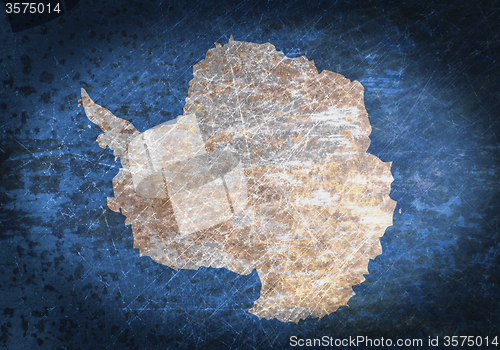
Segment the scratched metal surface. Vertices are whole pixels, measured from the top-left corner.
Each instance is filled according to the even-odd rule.
[[[0,348],[90,349],[219,348],[246,349],[289,348],[289,336],[308,338],[327,336],[338,338],[361,335],[394,339],[451,335],[499,336],[499,165],[498,116],[500,81],[497,59],[499,53],[497,9],[487,2],[449,7],[429,1],[396,7],[392,1],[325,2],[310,6],[302,2],[168,2],[80,1],[69,13],[43,25],[13,33],[3,11],[0,17],[1,52],[0,65],[1,165]],[[306,319],[296,324],[260,319],[247,312],[258,298],[261,285],[256,273],[244,276],[222,269],[174,270],[139,255],[133,247],[133,235],[123,216],[107,209],[106,198],[112,196],[112,180],[119,167],[110,151],[97,148],[98,127],[91,125],[76,101],[83,86],[95,100],[142,131],[182,114],[193,67],[216,42],[226,43],[231,34],[238,40],[271,44],[288,56],[313,58],[319,71],[326,69],[362,83],[365,88],[365,104],[372,128],[370,152],[384,161],[392,161],[393,182],[391,197],[398,202],[393,224],[381,239],[383,253],[369,264],[365,282],[354,287],[355,294],[346,306],[319,320]]]

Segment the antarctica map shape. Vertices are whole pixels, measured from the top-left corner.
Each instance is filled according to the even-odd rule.
[[[364,104],[364,89],[360,83],[326,70],[319,74],[313,62],[304,57],[288,58],[271,44],[258,44],[231,39],[226,45],[215,44],[201,61],[194,65],[183,115],[143,132],[94,102],[82,87],[81,102],[88,118],[105,132],[97,138],[100,148],[109,147],[122,166],[113,181],[114,197],[107,197],[108,208],[126,216],[125,225],[131,225],[135,246],[141,255],[174,269],[224,268],[244,276],[257,270],[262,286],[260,295],[249,312],[261,318],[297,323],[307,317],[322,318],[346,304],[355,293],[351,287],[364,281],[369,261],[382,253],[380,238],[392,223],[396,202],[389,197],[392,182],[391,165],[366,152],[370,144],[371,127]]]

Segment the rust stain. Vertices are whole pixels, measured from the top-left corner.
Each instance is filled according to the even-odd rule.
[[[211,137],[205,141],[205,147],[207,151],[207,152],[211,153],[215,152],[218,143],[230,143],[233,139],[230,132],[228,131],[224,131],[212,137]]]
[[[290,115],[292,116],[287,116],[286,120],[287,124],[293,123],[296,121],[301,121],[306,123],[310,123],[312,122],[312,118],[310,116],[300,115]]]

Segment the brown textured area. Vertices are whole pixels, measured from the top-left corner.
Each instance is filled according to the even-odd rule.
[[[194,72],[182,118],[192,116],[195,124],[185,129],[201,139],[205,147],[195,148],[196,141],[180,143],[179,149],[190,157],[185,164],[195,164],[176,168],[163,157],[165,164],[143,165],[166,183],[148,199],[139,194],[132,174],[135,153],[128,149],[132,141],[136,144],[141,134],[129,123],[93,103],[82,89],[82,99],[88,118],[106,131],[98,139],[101,147],[109,146],[121,160],[123,167],[113,181],[114,197],[108,199],[108,207],[127,216],[125,223],[132,225],[136,248],[156,261],[174,268],[196,269],[202,266],[229,269],[243,275],[257,268],[262,284],[261,296],[249,311],[262,318],[276,318],[284,322],[296,322],[309,316],[322,317],[345,305],[354,293],[351,287],[364,281],[369,260],[382,253],[379,239],[391,224],[395,203],[389,196],[392,179],[390,165],[367,153],[371,128],[364,105],[362,85],[328,71],[318,74],[313,62],[304,57],[288,58],[272,46],[231,40],[225,46],[219,44],[207,52],[206,58],[193,67]],[[183,197],[199,209],[215,207],[211,227],[203,228],[195,221],[190,227],[193,231],[179,227],[179,207],[189,215],[190,207],[177,205],[168,190],[175,187],[165,172],[173,168],[187,176],[199,176],[198,184],[205,184],[202,190],[190,189],[189,197]],[[230,166],[201,166],[191,159],[217,163],[217,154],[237,154]],[[149,129],[144,135],[161,138],[166,128]],[[145,148],[161,153],[160,145],[149,142]],[[203,181],[207,169],[223,169]]]

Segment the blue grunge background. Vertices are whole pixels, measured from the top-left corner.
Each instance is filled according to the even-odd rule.
[[[500,72],[498,67],[499,47],[499,10],[494,1],[460,1],[448,6],[445,1],[335,1],[325,2],[287,1],[113,1],[81,0],[60,16],[48,22],[24,27],[0,13],[0,113],[1,117],[0,168],[0,267],[0,347],[11,349],[252,349],[289,348],[289,336],[311,338],[325,335],[337,338],[364,335],[374,338],[423,338],[449,335],[500,336],[499,139]],[[297,324],[260,319],[247,313],[261,290],[257,272],[242,277],[225,269],[175,270],[155,263],[132,248],[133,238],[130,226],[124,226],[124,217],[107,209],[106,197],[112,195],[112,179],[120,168],[110,150],[100,150],[95,140],[100,132],[77,106],[80,88],[85,87],[93,99],[142,131],[181,114],[193,67],[217,41],[225,45],[232,33],[236,40],[273,44],[290,57],[304,56],[315,61],[318,70],[332,70],[365,86],[365,102],[373,130],[369,151],[384,161],[392,161],[393,182],[391,197],[398,201],[393,224],[381,239],[383,253],[370,263],[366,281],[354,288],[356,294],[346,306],[320,320],[310,318]]]

